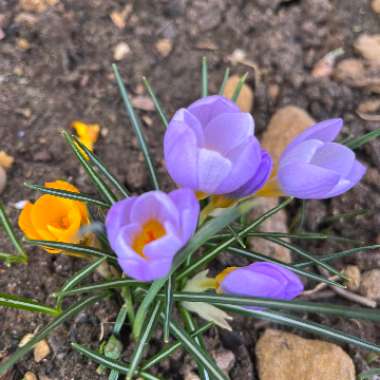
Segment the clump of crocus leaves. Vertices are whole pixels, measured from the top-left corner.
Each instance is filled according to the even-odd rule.
[[[325,239],[330,237],[322,234],[287,234],[259,232],[260,224],[291,203],[293,199],[325,199],[340,195],[355,186],[365,174],[366,168],[356,159],[354,150],[378,135],[379,130],[339,143],[335,141],[343,125],[342,119],[331,119],[316,124],[299,135],[287,146],[278,162],[274,162],[254,135],[254,120],[250,114],[242,112],[236,104],[245,76],[238,84],[231,100],[219,95],[208,96],[207,61],[202,62],[202,98],[176,112],[169,121],[147,79],[144,84],[155,105],[159,117],[166,129],[163,144],[166,167],[176,186],[168,193],[162,192],[142,131],[139,119],[132,106],[117,67],[112,67],[132,126],[140,145],[152,183],[152,191],[132,196],[87,145],[65,131],[63,135],[74,154],[87,173],[100,196],[96,198],[81,192],[71,184],[59,179],[44,186],[26,185],[44,194],[33,203],[27,203],[19,216],[19,225],[25,236],[24,243],[41,247],[51,254],[68,254],[87,261],[87,265],[68,280],[62,288],[54,291],[55,307],[48,306],[31,299],[0,293],[0,305],[51,315],[54,319],[0,365],[0,375],[4,373],[53,330],[93,304],[113,296],[123,300],[113,328],[113,333],[95,350],[72,341],[72,348],[99,364],[99,371],[110,370],[109,379],[126,378],[158,379],[150,369],[180,348],[193,357],[201,379],[227,379],[204,347],[203,335],[215,325],[228,329],[234,314],[265,320],[380,353],[380,347],[372,343],[297,316],[306,313],[321,313],[350,318],[380,321],[380,314],[372,310],[296,300],[304,288],[301,278],[307,279],[309,284],[323,283],[343,288],[347,278],[333,266],[334,260],[359,252],[379,248],[379,245],[360,247],[317,257],[285,239]],[[248,249],[245,243],[246,238],[258,236],[290,249],[298,258],[294,264],[287,264]],[[8,265],[27,263],[28,257],[23,245],[12,228],[2,206],[0,209],[1,221],[18,254],[0,253],[0,259]],[[207,267],[225,251],[247,259],[252,263],[244,267],[229,267],[211,276]],[[285,197],[280,204],[254,220],[245,217],[263,196]],[[146,357],[146,349],[153,331],[159,327],[162,332],[162,346],[153,357]],[[105,265],[112,266],[103,282],[85,284],[91,273]],[[134,344],[134,352],[127,361],[120,361],[121,353],[127,344]],[[127,342],[121,339],[120,332],[124,326],[131,335]],[[312,268],[319,267],[335,277],[323,276]],[[222,94],[229,73],[227,69],[219,94]]]

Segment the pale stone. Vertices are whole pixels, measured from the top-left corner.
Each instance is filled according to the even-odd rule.
[[[46,340],[42,340],[35,345],[34,350],[34,361],[38,363],[40,362],[47,357],[50,353],[50,348]]]
[[[252,90],[248,84],[243,84],[240,94],[236,102],[242,112],[251,112],[253,107],[254,99],[254,94]],[[224,89],[224,96],[230,99],[233,95],[236,87],[241,77],[234,75],[228,79]]]
[[[162,57],[167,57],[171,52],[173,47],[173,43],[170,39],[166,38],[162,38],[157,41],[155,45],[157,50]]]
[[[130,52],[130,48],[128,44],[124,42],[120,42],[114,47],[113,56],[114,60],[116,61],[120,61],[124,59]]]
[[[235,364],[236,360],[236,358],[233,352],[228,350],[219,350],[221,351],[212,352],[212,355],[215,360],[216,363],[221,370],[227,375],[228,375],[229,371],[232,369]]]
[[[347,285],[348,289],[352,290],[356,291],[355,290],[359,289],[361,280],[361,273],[359,267],[355,265],[349,265],[345,267],[343,271],[348,280],[347,281]]]
[[[365,34],[361,34],[357,39],[354,44],[355,49],[369,62],[376,65],[380,65],[380,34],[371,35]]]
[[[372,9],[375,13],[380,14],[380,0],[373,0],[371,4]]]
[[[360,287],[360,291],[362,295],[368,298],[376,301],[380,301],[380,269],[372,269],[374,270],[370,270],[363,273],[362,276]]]
[[[0,166],[0,194],[4,191],[7,181],[7,175],[4,169]]]
[[[268,329],[259,340],[256,346],[256,353],[258,364],[258,369],[260,380],[334,380],[355,380],[355,367],[350,357],[338,346],[334,344],[318,340],[306,339],[300,337],[286,332]]]
[[[37,376],[33,373],[29,371],[25,373],[22,380],[38,380]]]

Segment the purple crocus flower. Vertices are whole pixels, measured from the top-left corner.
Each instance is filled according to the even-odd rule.
[[[282,193],[302,199],[324,199],[333,197],[341,194],[347,191],[356,185],[361,180],[367,169],[356,159],[355,154],[351,149],[341,144],[333,142],[343,126],[343,121],[340,119],[330,119],[316,124],[303,132],[292,141],[287,147],[280,158],[277,176],[277,181]]]
[[[265,262],[257,262],[245,267],[231,267],[226,269],[217,276],[218,290],[223,293],[244,296],[269,298],[283,300],[290,300],[298,296],[304,289],[303,285],[298,276],[291,271],[279,265]]]
[[[131,197],[115,203],[108,212],[106,219],[106,229],[109,242],[117,256],[119,265],[128,276],[140,281],[151,281],[165,276],[169,273],[173,259],[177,252],[186,244],[193,234],[196,228],[200,210],[199,203],[191,189],[179,189],[167,194],[160,191],[151,191],[138,196]]]
[[[170,175],[177,184],[183,187],[187,187],[199,192],[210,194],[231,194],[235,197],[239,197],[239,193],[233,193],[247,183],[247,188],[241,191],[245,194],[249,189],[254,191],[260,186],[269,173],[271,167],[263,157],[263,152],[258,141],[254,135],[254,121],[251,115],[240,111],[236,104],[224,97],[215,95],[200,99],[193,103],[187,109],[183,108],[177,111],[170,122],[164,138],[164,154],[167,168]]]

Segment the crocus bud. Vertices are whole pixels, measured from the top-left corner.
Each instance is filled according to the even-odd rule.
[[[180,189],[167,194],[160,191],[151,191],[138,196],[128,198],[114,204],[108,212],[106,220],[106,227],[108,239],[112,248],[115,252],[120,266],[127,275],[139,281],[151,281],[166,276],[170,271],[175,254],[184,246],[193,234],[196,228],[199,215],[199,204],[193,192],[189,189]]]
[[[282,193],[302,199],[324,199],[333,197],[341,194],[349,190],[357,184],[366,172],[366,168],[356,159],[355,154],[351,149],[341,144],[332,142],[341,130],[344,122],[340,119],[331,119],[316,124],[302,133],[289,144],[282,155],[280,159],[277,175],[277,184]]]
[[[249,181],[256,182],[246,186],[255,190],[267,176],[271,165],[262,165],[263,157],[262,150],[258,141],[254,135],[254,120],[250,114],[242,112],[235,103],[221,96],[210,96],[201,99],[190,105],[187,109],[183,108],[177,111],[170,122],[164,138],[164,153],[166,165],[169,173],[175,182],[180,186],[190,188],[198,192],[210,194],[225,194],[232,193],[238,190]],[[239,197],[238,192],[232,196]],[[244,188],[243,193],[247,193]]]
[[[222,293],[254,297],[271,298],[281,300],[290,300],[298,296],[304,289],[303,285],[298,276],[289,270],[276,264],[264,262],[257,262],[245,267],[230,267],[221,272],[216,278],[218,286],[217,291]]]

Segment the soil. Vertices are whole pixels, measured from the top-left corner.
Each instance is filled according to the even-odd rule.
[[[260,70],[261,78],[257,81],[252,69],[248,68],[250,75],[248,83],[255,91],[254,115],[258,134],[264,130],[272,114],[282,105],[293,104],[304,108],[317,120],[339,116],[345,119],[344,135],[358,135],[377,128],[379,123],[362,120],[355,112],[360,102],[374,97],[364,89],[353,89],[331,77],[313,78],[310,73],[315,63],[331,50],[343,47],[347,58],[355,56],[351,46],[360,33],[379,33],[379,16],[372,11],[368,0],[255,0],[186,0],[130,1],[132,7],[124,29],[117,28],[110,18],[111,11],[122,11],[127,2],[120,0],[61,0],[40,13],[23,9],[21,5],[32,1],[0,0],[1,26],[5,35],[0,42],[0,149],[15,157],[15,164],[8,174],[8,185],[1,197],[16,226],[18,212],[12,205],[18,201],[36,196],[22,185],[26,181],[39,184],[61,178],[72,180],[84,193],[93,191],[83,172],[79,168],[59,132],[77,119],[99,123],[105,132],[96,145],[96,152],[119,179],[135,192],[142,192],[150,188],[142,156],[126,116],[112,73],[113,49],[119,42],[126,42],[131,50],[120,63],[120,68],[132,97],[140,94],[142,74],[149,78],[170,116],[178,108],[188,104],[200,95],[200,62],[203,55],[208,56],[210,92],[217,92],[230,55],[237,49],[245,51],[247,60],[254,62]],[[376,141],[367,145],[357,154],[369,166],[369,173],[359,186],[345,195],[326,202],[307,202],[304,229],[308,231],[327,231],[370,244],[380,241],[379,189],[380,143]],[[117,300],[99,303],[53,333],[48,340],[53,352],[43,362],[35,364],[31,354],[15,366],[8,378],[20,379],[28,369],[43,379],[107,379],[95,373],[96,365],[84,359],[70,348],[69,342],[75,340],[95,348],[99,342],[100,322],[104,323],[107,335],[117,312]],[[49,294],[59,288],[69,276],[84,265],[81,261],[69,257],[49,255],[40,250],[30,249],[30,265],[6,268],[0,264],[0,291],[37,298],[43,302],[52,303]],[[210,349],[223,347],[232,350],[238,358],[230,377],[251,379],[255,378],[254,344],[261,331],[255,321],[237,318],[234,322],[234,333],[211,330],[207,341]],[[14,351],[21,338],[47,322],[49,318],[29,313],[0,308],[0,359]],[[164,129],[153,112],[139,111],[144,118],[144,131],[165,189],[173,187],[165,171],[162,159],[162,137]],[[374,324],[336,318],[326,318],[318,315],[308,317],[380,344],[380,330]],[[363,270],[380,266],[380,250],[355,256],[337,264],[355,263]],[[165,379],[183,379],[180,366],[182,354],[178,354],[175,358],[161,365],[158,371]],[[330,241],[305,244],[308,249],[317,253],[333,252],[347,245]],[[368,369],[368,352],[345,346],[355,362],[358,371]],[[173,43],[172,51],[164,58],[156,48],[157,41],[164,37]],[[363,209],[364,214],[343,218],[339,214]],[[0,248],[5,251],[12,249],[1,232]],[[236,73],[244,73],[248,67],[237,65],[232,68]],[[289,210],[290,217],[297,214],[298,206]],[[332,298],[331,302],[350,304],[342,299]],[[129,349],[123,357],[128,358]]]

